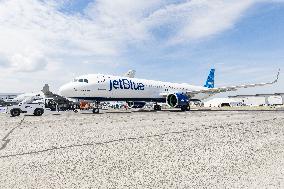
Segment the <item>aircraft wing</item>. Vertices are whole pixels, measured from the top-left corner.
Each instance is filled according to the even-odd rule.
[[[200,94],[207,94],[211,96],[215,94],[220,93],[232,91],[235,91],[241,88],[249,88],[261,86],[271,85],[277,82],[278,82],[280,72],[280,68],[279,70],[276,79],[274,81],[265,83],[249,84],[233,86],[226,87],[214,88],[210,88],[201,90],[191,91],[186,92],[186,94],[192,98],[193,97]]]

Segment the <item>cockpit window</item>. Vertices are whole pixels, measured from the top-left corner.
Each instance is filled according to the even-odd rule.
[[[88,79],[74,79],[74,82],[83,82],[88,83]]]

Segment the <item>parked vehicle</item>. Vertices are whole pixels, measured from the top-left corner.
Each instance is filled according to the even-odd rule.
[[[18,104],[17,105],[7,106],[6,113],[11,115],[13,117],[20,116],[20,114],[25,114],[37,116],[42,116],[44,113],[57,110],[56,109],[56,103],[53,102],[53,99],[45,99],[34,96],[35,97],[30,97],[24,100]]]

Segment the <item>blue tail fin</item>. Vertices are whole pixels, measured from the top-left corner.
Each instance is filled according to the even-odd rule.
[[[214,88],[214,81],[215,73],[215,69],[211,69],[206,82],[204,86],[205,87],[210,88]]]

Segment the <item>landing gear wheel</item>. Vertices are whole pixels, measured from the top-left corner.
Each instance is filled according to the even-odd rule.
[[[187,105],[181,107],[181,111],[190,111],[190,107]]]
[[[190,111],[191,109],[191,107],[189,106],[187,106],[187,110],[185,111]]]
[[[161,111],[161,106],[159,105],[154,105],[154,110],[157,111]]]
[[[99,114],[99,108],[94,108],[93,110],[93,114]]]
[[[21,113],[19,109],[12,109],[10,112],[12,117],[16,117],[20,115],[20,113]]]
[[[44,110],[42,109],[35,109],[34,111],[34,115],[37,116],[42,116],[42,115],[44,112]]]

